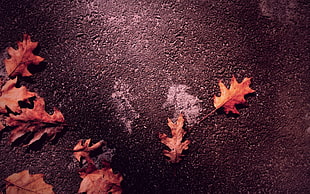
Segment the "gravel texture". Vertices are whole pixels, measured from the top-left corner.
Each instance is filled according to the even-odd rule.
[[[2,59],[7,56],[5,48],[16,45],[16,41],[21,40],[23,32],[30,34],[33,40],[40,43],[36,53],[46,59],[41,68],[33,68],[34,77],[23,79],[21,83],[45,98],[48,112],[54,107],[60,108],[69,126],[54,142],[45,141],[30,147],[6,144],[10,131],[0,132],[0,179],[28,168],[31,173],[44,173],[46,182],[53,184],[55,193],[77,193],[81,180],[77,172],[79,166],[73,159],[70,151],[80,139],[92,138],[93,142],[105,140],[113,151],[112,166],[115,172],[122,172],[124,179],[122,186],[125,193],[305,193],[310,193],[310,156],[309,49],[309,18],[310,6],[307,0],[285,0],[280,3],[276,0],[223,1],[219,0],[174,0],[168,1],[152,0],[72,0],[68,1],[52,0],[0,0],[0,50]],[[257,92],[247,98],[249,106],[241,109],[238,117],[217,112],[190,131],[186,138],[192,141],[183,161],[175,165],[169,164],[161,153],[165,147],[158,138],[160,131],[168,134],[167,117],[175,119],[180,112],[184,112],[190,126],[213,109],[213,96],[219,93],[218,81],[222,79],[227,85],[234,74],[239,82],[245,77],[253,77],[251,87]]]

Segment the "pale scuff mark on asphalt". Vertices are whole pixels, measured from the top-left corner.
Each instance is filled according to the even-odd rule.
[[[133,109],[135,108],[131,105],[131,101],[135,99],[134,98],[130,93],[131,86],[127,84],[120,80],[119,80],[115,82],[114,88],[115,92],[113,94],[112,92],[112,97],[114,100],[116,104],[117,112],[117,117],[122,121],[126,128],[129,133],[132,133],[132,124],[134,120],[139,118],[141,116]]]
[[[193,125],[196,122],[199,115],[202,110],[202,107],[200,103],[201,101],[196,97],[188,93],[187,90],[191,88],[185,85],[174,85],[169,88],[166,101],[163,105],[164,109],[165,108],[169,107],[174,108],[175,113],[174,114],[174,118],[177,118],[180,113],[183,113],[189,125]]]
[[[296,20],[296,11],[298,7],[298,3],[297,0],[280,0],[282,1],[276,0],[260,0],[259,3],[259,5],[262,15],[265,16],[269,17],[274,20],[277,20],[284,23],[292,23],[292,21]]]

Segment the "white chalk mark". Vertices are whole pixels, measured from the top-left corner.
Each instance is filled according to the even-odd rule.
[[[163,105],[164,108],[170,107],[175,109],[174,117],[177,118],[180,113],[183,113],[189,125],[191,125],[197,122],[197,118],[202,110],[201,103],[200,105],[201,100],[200,100],[196,97],[188,93],[187,90],[191,87],[189,87],[185,85],[174,85],[169,88],[166,101]]]
[[[140,115],[136,112],[131,104],[131,101],[135,98],[130,94],[130,90],[131,86],[119,80],[115,82],[114,88],[115,92],[113,94],[112,92],[112,97],[114,100],[116,104],[118,119],[120,119],[124,124],[129,133],[132,133],[132,124],[136,118],[137,119],[138,119]]]

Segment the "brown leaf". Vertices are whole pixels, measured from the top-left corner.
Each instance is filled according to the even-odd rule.
[[[31,92],[28,91],[25,86],[18,88],[14,87],[16,86],[17,78],[15,78],[15,79],[7,81],[3,87],[1,88],[0,99],[0,113],[5,113],[7,112],[6,107],[7,107],[14,112],[18,113],[22,112],[21,111],[20,107],[18,103],[20,101],[25,101],[32,97],[36,95],[35,93]]]
[[[17,42],[18,48],[17,50],[11,47],[8,48],[7,51],[11,58],[3,60],[9,77],[14,77],[18,75],[26,76],[30,76],[32,75],[27,69],[30,64],[32,64],[37,65],[45,59],[32,53],[35,48],[37,47],[38,43],[39,42],[31,42],[30,36],[24,33],[23,37],[23,41],[21,42]]]
[[[246,102],[244,96],[247,94],[255,92],[255,90],[251,89],[249,86],[251,82],[251,78],[244,78],[244,80],[240,83],[237,82],[235,77],[233,76],[231,80],[231,85],[229,89],[228,90],[221,80],[219,83],[221,93],[221,97],[214,96],[214,105],[216,109],[223,107],[226,114],[227,114],[231,111],[232,113],[239,114],[238,110],[236,109],[235,105],[240,104],[245,104]]]
[[[170,151],[166,150],[163,151],[164,155],[170,158],[170,162],[174,163],[178,163],[181,159],[182,154],[183,150],[187,150],[190,142],[189,140],[184,140],[186,141],[182,142],[183,138],[186,133],[183,128],[184,123],[184,119],[182,114],[180,114],[176,123],[173,123],[168,117],[168,126],[170,127],[172,135],[172,138],[168,138],[166,134],[160,134],[159,137],[161,140],[161,142],[169,147]]]
[[[122,188],[121,190],[120,184],[123,179],[122,175],[120,173],[116,174],[114,174],[112,170],[109,166],[102,169],[97,170],[91,173],[86,175],[83,179],[80,185],[80,187],[78,193],[82,193],[85,192],[88,194],[104,194],[111,193],[118,194],[122,193]]]
[[[56,134],[62,130],[64,125],[64,118],[61,112],[54,107],[54,112],[52,115],[48,114],[45,110],[45,103],[43,98],[37,97],[34,101],[34,105],[33,109],[26,108],[22,108],[22,114],[16,115],[10,114],[8,118],[5,121],[8,126],[15,127],[11,133],[9,140],[10,143],[14,142],[14,141],[28,132],[32,132],[35,133],[33,137],[28,144],[29,145],[40,139],[45,133],[48,136],[54,138]]]
[[[76,159],[80,162],[81,160],[81,158],[85,158],[85,160],[89,163],[95,164],[94,163],[90,157],[90,152],[95,150],[101,147],[102,147],[105,142],[104,141],[100,141],[93,145],[89,147],[89,145],[91,141],[91,139],[87,139],[83,144],[83,140],[79,140],[79,141],[75,147],[73,149],[74,153],[73,154]]]
[[[54,194],[53,190],[53,186],[48,184],[44,182],[43,178],[44,174],[38,174],[30,175],[28,170],[25,170],[19,173],[15,173],[5,179],[6,183],[6,193],[9,194],[35,194],[33,193],[42,194]]]

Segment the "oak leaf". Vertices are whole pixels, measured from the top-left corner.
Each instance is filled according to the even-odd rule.
[[[32,75],[27,69],[30,64],[38,65],[38,64],[44,60],[44,58],[37,56],[33,54],[33,50],[37,47],[38,43],[39,42],[32,42],[29,35],[25,34],[23,36],[23,41],[21,42],[17,42],[18,48],[17,50],[11,47],[8,48],[7,51],[11,58],[3,60],[9,77],[14,77],[18,75],[26,76],[30,76]]]
[[[81,176],[83,179],[80,185],[80,187],[78,193],[82,193],[85,192],[88,194],[106,194],[111,193],[118,194],[122,193],[122,190],[120,184],[123,179],[122,175],[119,173],[115,174],[112,169],[109,165],[108,165],[103,168],[95,171],[91,173]]]
[[[36,193],[41,194],[54,194],[53,190],[53,186],[44,182],[43,178],[44,174],[37,174],[31,175],[28,170],[25,170],[19,173],[15,173],[5,179],[6,183],[6,193],[9,194],[32,194]]]
[[[91,152],[101,147],[102,147],[105,142],[104,141],[100,141],[95,144],[91,146],[89,146],[91,141],[91,139],[87,139],[83,144],[83,140],[79,140],[79,141],[75,147],[74,146],[73,151],[74,151],[73,156],[80,162],[82,158],[86,158],[84,159],[89,163],[90,163],[94,164],[93,160],[90,157],[90,152]]]
[[[27,133],[30,132],[34,133],[34,136],[27,145],[30,145],[41,138],[45,134],[52,139],[57,135],[55,134],[62,130],[64,126],[64,117],[58,109],[54,108],[54,112],[52,115],[48,114],[45,110],[45,103],[43,98],[37,97],[34,101],[34,106],[32,109],[26,108],[22,108],[22,112],[18,115],[10,114],[8,118],[7,117],[5,121],[7,125],[11,127],[15,127],[11,132],[9,140],[10,143],[14,142],[17,139]]]
[[[235,77],[233,76],[231,80],[231,84],[229,89],[228,90],[221,80],[219,83],[221,95],[220,97],[214,96],[214,105],[216,109],[223,107],[226,114],[227,114],[231,111],[232,113],[239,114],[238,110],[236,109],[235,105],[240,104],[246,104],[246,101],[244,97],[244,96],[248,94],[256,91],[252,89],[248,86],[251,84],[251,78],[245,77],[241,83],[238,83]]]
[[[7,111],[7,107],[12,111],[18,113],[22,112],[18,103],[20,101],[26,101],[30,98],[35,96],[35,93],[31,92],[29,92],[25,86],[22,86],[18,88],[14,86],[16,86],[17,78],[15,78],[15,79],[7,81],[3,86],[1,89],[0,96],[0,113],[6,113]]]
[[[167,137],[167,135],[162,133],[158,135],[161,140],[161,142],[169,147],[170,151],[166,150],[163,151],[164,155],[170,158],[170,162],[174,163],[178,163],[181,159],[183,150],[187,150],[190,142],[189,140],[186,140],[182,142],[183,138],[186,133],[186,132],[183,128],[184,123],[184,119],[182,114],[180,114],[178,118],[176,123],[173,123],[171,119],[168,118],[168,126],[170,127],[172,135],[172,138]]]

